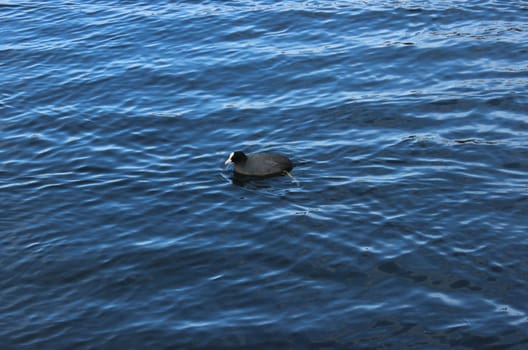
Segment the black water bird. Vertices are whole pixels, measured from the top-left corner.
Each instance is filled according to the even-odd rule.
[[[225,163],[226,166],[230,163],[234,163],[234,172],[240,175],[262,177],[285,174],[289,174],[288,172],[295,166],[290,159],[283,155],[274,153],[258,153],[247,155],[241,151],[237,151],[231,153]]]

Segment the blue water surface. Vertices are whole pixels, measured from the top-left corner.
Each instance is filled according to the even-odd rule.
[[[228,1],[9,1],[0,4],[0,349],[528,349],[528,7],[525,1]],[[222,163],[234,150],[282,152],[296,162],[291,177],[239,180]]]

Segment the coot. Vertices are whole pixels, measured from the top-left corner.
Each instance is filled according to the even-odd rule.
[[[282,155],[274,153],[259,153],[248,155],[241,151],[231,152],[229,157],[225,162],[225,164],[234,163],[234,172],[241,175],[252,176],[268,176],[284,174],[286,172],[290,171],[294,166],[291,160]]]

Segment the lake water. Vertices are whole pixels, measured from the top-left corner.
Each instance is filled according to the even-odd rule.
[[[526,1],[203,1],[9,1],[0,2],[0,349],[528,349],[528,5]],[[296,163],[291,175],[239,182],[223,162],[234,150],[282,152]]]

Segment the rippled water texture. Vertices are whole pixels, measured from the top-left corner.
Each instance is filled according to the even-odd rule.
[[[0,349],[307,349],[528,349],[528,6],[526,1],[280,1],[2,1],[0,10]],[[296,164],[291,178],[286,176],[239,182],[222,162],[234,150],[279,152],[288,155]]]

